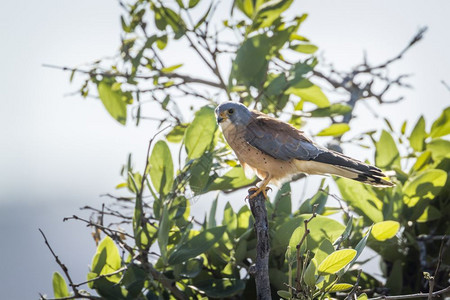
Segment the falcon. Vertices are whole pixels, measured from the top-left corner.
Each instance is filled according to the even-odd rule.
[[[255,174],[262,180],[260,186],[251,189],[254,193],[249,198],[253,198],[262,193],[267,198],[266,190],[269,183],[279,185],[298,173],[315,174],[330,174],[351,179],[378,187],[390,187],[394,184],[382,178],[387,176],[378,168],[316,144],[301,131],[289,124],[254,110],[250,110],[242,104],[234,102],[226,102],[218,106],[215,111],[218,123],[227,142],[234,151],[242,166],[248,178]]]

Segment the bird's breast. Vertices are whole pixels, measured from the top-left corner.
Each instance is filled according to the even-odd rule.
[[[255,170],[257,175],[262,179],[269,175],[274,178],[274,181],[282,181],[283,178],[289,177],[293,174],[298,173],[296,166],[292,161],[285,161],[277,159],[250,145],[244,138],[246,129],[244,126],[243,128],[236,126],[230,122],[230,124],[225,124],[221,126],[225,139],[233,150],[241,163],[249,166]],[[223,123],[228,122],[227,121],[221,122]]]

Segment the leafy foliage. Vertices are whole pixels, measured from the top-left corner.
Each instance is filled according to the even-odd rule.
[[[151,119],[171,126],[164,138],[154,143],[142,174],[134,169],[131,155],[122,170],[123,182],[118,185],[130,197],[119,197],[133,212],[130,216],[111,210],[110,216],[130,225],[132,233],[100,223],[89,222],[104,237],[98,245],[88,273],[88,286],[105,299],[148,299],[255,298],[254,279],[251,271],[256,255],[256,240],[251,212],[245,204],[236,211],[229,202],[223,210],[221,226],[216,218],[219,193],[212,203],[209,213],[202,222],[191,216],[191,202],[201,195],[215,191],[232,192],[255,183],[256,178],[247,178],[226,144],[216,123],[214,110],[219,98],[225,96],[276,116],[283,112],[293,112],[288,122],[298,127],[310,118],[324,118],[332,124],[317,131],[319,136],[329,136],[339,143],[342,136],[351,130],[349,116],[355,113],[355,102],[332,103],[316,83],[318,59],[314,56],[318,48],[299,32],[307,14],[285,18],[293,0],[235,0],[228,19],[219,24],[214,18],[217,2],[204,0],[174,1],[143,0],[122,4],[125,12],[121,19],[123,37],[118,60],[105,67],[105,61],[94,63],[80,92],[84,96],[97,92],[107,112],[120,124],[125,125],[130,116],[138,123],[145,118],[145,103],[158,104],[163,118],[151,111]],[[357,283],[373,295],[382,284],[367,273],[356,274],[364,247],[369,247],[381,257],[383,274],[391,294],[413,291],[425,281],[415,268],[430,272],[438,254],[437,240],[421,238],[430,234],[445,235],[450,227],[450,187],[448,175],[450,168],[450,142],[446,139],[450,131],[450,107],[428,129],[423,116],[407,134],[407,122],[397,133],[390,124],[379,134],[369,132],[348,140],[355,143],[371,140],[376,150],[374,160],[378,167],[395,173],[392,179],[397,185],[392,189],[379,189],[342,178],[335,179],[342,198],[330,194],[330,187],[323,181],[313,197],[296,206],[291,195],[291,184],[284,184],[273,198],[266,202],[270,227],[271,254],[269,263],[272,294],[288,299],[338,298]],[[207,79],[184,73],[186,61],[167,64],[163,58],[169,46],[187,44],[213,75]],[[62,276],[55,272],[53,279],[55,297],[68,297],[69,292]],[[179,97],[193,97],[198,101],[184,122]],[[232,64],[225,74],[219,67],[218,57],[230,59]],[[330,195],[339,200],[341,207],[330,206]],[[437,277],[443,283],[446,272],[442,269]],[[227,41],[230,32],[237,37],[235,41]],[[366,299],[368,294],[360,294],[357,299]]]

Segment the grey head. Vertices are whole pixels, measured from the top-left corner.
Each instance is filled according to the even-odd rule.
[[[240,103],[229,101],[231,102],[226,102],[219,105],[215,110],[217,121],[219,124],[229,119],[234,125],[247,125],[250,121],[252,117],[251,111],[249,111],[247,107]]]

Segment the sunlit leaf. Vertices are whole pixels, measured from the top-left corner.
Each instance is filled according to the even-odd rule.
[[[165,142],[161,140],[156,143],[154,147],[151,155],[149,159],[149,172],[152,183],[158,193],[166,194],[170,192],[173,182],[174,170],[172,158],[170,150],[168,146]]]
[[[379,241],[383,241],[391,238],[395,236],[398,231],[400,227],[400,226],[399,222],[388,220],[389,221],[385,221],[379,222],[373,225],[371,233],[374,238]]]
[[[334,274],[341,270],[353,260],[357,253],[354,249],[343,249],[334,252],[325,258],[322,262],[318,267],[319,274]]]
[[[450,134],[450,107],[447,107],[442,113],[437,120],[433,123],[431,128],[430,135],[431,137],[435,138],[443,136]]]
[[[338,222],[330,218],[318,215],[314,218],[308,223],[308,228],[310,232],[307,236],[306,241],[302,246],[302,253],[305,249],[315,252],[316,250],[323,241],[323,240],[327,239],[333,242],[342,234],[345,229],[345,226]],[[301,240],[303,236],[304,232],[304,225],[302,221],[300,222],[297,221],[298,226],[293,232],[291,236],[289,241],[289,245],[292,251],[295,252],[297,246]],[[282,225],[279,230],[281,236],[278,236],[278,231],[275,236],[275,240],[282,242],[281,237],[282,239],[285,234],[289,233],[289,228]],[[307,214],[301,216],[300,220],[304,220],[312,215]],[[287,231],[284,233],[280,232],[282,231]]]
[[[325,117],[332,116],[332,117],[340,115],[344,115],[350,112],[351,112],[352,108],[351,106],[345,104],[335,103],[328,106],[330,107],[318,108],[309,112],[311,115],[311,117]]]
[[[189,124],[179,124],[181,125],[176,125],[166,136],[167,141],[174,143],[178,143],[181,142],[184,136],[186,129],[187,128]]]
[[[411,207],[418,203],[419,200],[423,198],[433,199],[437,195],[438,195],[442,188],[445,184],[447,179],[447,174],[445,171],[438,169],[430,169],[421,172],[416,176],[409,180],[405,185],[403,189],[404,196],[403,199],[404,203],[409,207]]]
[[[442,217],[442,213],[435,207],[431,205],[428,205],[423,212],[423,214],[416,220],[418,223],[422,223],[430,221],[436,220]]]
[[[96,254],[94,256],[91,265],[91,272],[97,275],[96,276],[113,273],[121,268],[121,258],[118,250],[113,240],[107,235],[100,243],[97,248]],[[119,273],[114,275],[105,277],[107,280],[117,284],[120,280],[121,274]]]
[[[438,138],[439,139],[434,139],[427,143],[426,148],[426,149],[430,151],[433,159],[433,161],[438,162],[442,160],[442,159],[446,157],[450,157],[450,141]]]
[[[379,140],[376,144],[375,165],[383,169],[387,169],[395,167],[400,167],[400,155],[395,142],[391,135],[387,131],[383,130]]]
[[[54,294],[55,299],[56,298],[69,297],[70,295],[67,285],[64,279],[60,273],[54,271],[53,276],[52,282]]]
[[[304,79],[299,82],[291,86],[286,90],[285,94],[293,94],[299,97],[305,101],[310,102],[320,107],[328,107],[330,104],[329,100],[319,87],[311,82],[307,79]]]
[[[99,96],[104,106],[110,115],[116,120],[123,125],[126,125],[127,113],[126,102],[125,102],[122,91],[120,89],[112,90],[112,83],[108,82],[104,80],[98,83],[98,90]]]
[[[195,117],[193,121],[186,130],[185,135],[185,145],[189,160],[202,156],[205,151],[212,147],[212,145],[214,138],[214,134],[217,128],[217,124],[215,118],[214,111],[210,106],[206,106],[197,111]]]
[[[169,67],[162,68],[160,71],[163,73],[170,73],[179,68],[184,65],[182,64],[176,64],[178,65],[174,65]]]
[[[350,130],[350,126],[348,124],[344,123],[336,123],[329,126],[329,127],[324,129],[317,134],[317,136],[340,136],[342,135],[349,130]]]
[[[416,151],[421,152],[424,148],[424,141],[427,135],[425,129],[425,120],[423,116],[421,116],[417,122],[414,128],[411,133],[409,139],[411,147]]]
[[[271,0],[273,1],[268,1],[259,6],[256,12],[255,17],[253,21],[253,29],[267,27],[273,24],[274,21],[280,16],[282,12],[289,8],[293,0]]]
[[[328,290],[328,292],[337,292],[346,291],[352,288],[353,286],[352,284],[344,283],[339,283],[334,285],[333,285],[331,289]]]
[[[218,190],[228,190],[235,189],[241,187],[246,186],[254,182],[256,178],[248,179],[245,175],[244,171],[240,165],[234,167],[229,171],[223,175],[214,180],[212,184],[207,188],[209,191]]]
[[[341,178],[337,178],[336,181],[340,191],[343,199],[350,205],[365,218],[367,223],[378,222],[383,221],[383,216],[381,211],[383,203],[377,196],[370,187],[368,187],[363,184],[349,179]]]
[[[311,44],[300,44],[292,46],[289,48],[291,49],[301,53],[307,54],[311,54],[315,53],[318,49],[319,48],[315,45]]]

